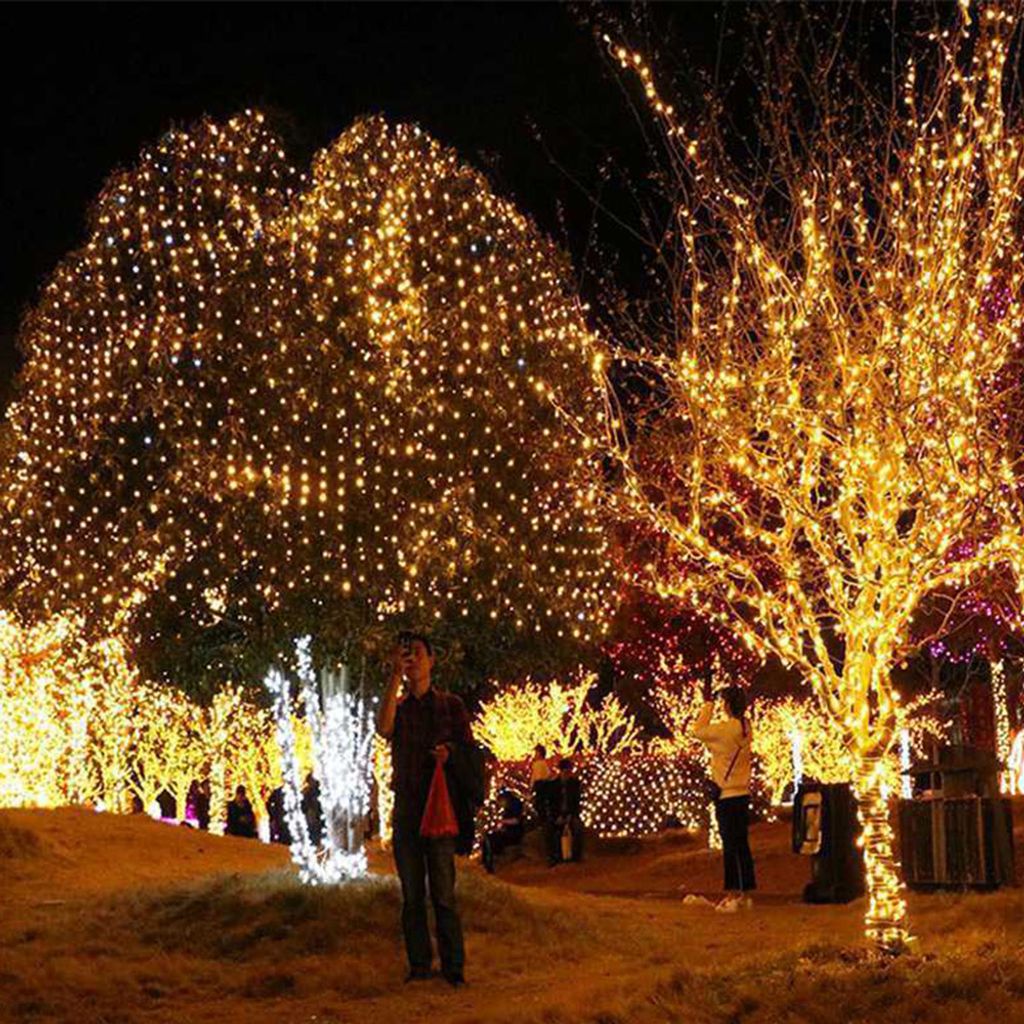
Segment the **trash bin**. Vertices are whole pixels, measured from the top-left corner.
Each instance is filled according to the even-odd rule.
[[[828,784],[806,783],[801,785],[794,799],[793,810],[793,852],[811,857],[811,880],[804,889],[803,900],[809,903],[847,903],[864,893],[864,876],[863,861],[856,843],[860,832],[855,799],[849,784]]]
[[[904,881],[913,888],[932,889],[993,888],[1015,882],[1013,844],[1012,806],[1009,800],[1000,796],[998,782],[999,764],[991,753],[961,746],[942,747],[937,758],[914,765],[910,771],[914,798],[900,801],[901,856]]]

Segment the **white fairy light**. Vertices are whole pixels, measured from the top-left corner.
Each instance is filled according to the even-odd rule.
[[[901,781],[901,794],[904,799],[912,799],[912,781],[910,776],[911,758],[911,746],[909,729],[905,728],[900,729],[899,738]]]
[[[322,705],[309,651],[308,636],[296,642],[298,673],[312,744],[314,775],[320,785],[320,801],[323,818],[323,841],[319,848],[312,842],[302,804],[302,783],[296,750],[289,681],[277,668],[268,673],[266,684],[275,698],[273,710],[282,760],[285,815],[292,838],[292,858],[299,868],[300,878],[308,884],[333,884],[366,874],[367,862],[361,826],[369,807],[371,770],[372,716],[364,703],[352,694],[342,692],[330,694]]]
[[[801,729],[793,729],[789,735],[791,745],[793,781],[793,799],[795,800],[796,793],[802,783],[804,770],[803,749],[804,736]]]

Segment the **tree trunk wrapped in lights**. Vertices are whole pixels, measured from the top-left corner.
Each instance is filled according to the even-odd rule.
[[[991,686],[995,725],[995,751],[1000,764],[1000,790],[1005,794],[1012,792],[1011,776],[1008,769],[1011,750],[1011,734],[1005,668],[1004,660],[1000,659],[991,664]]]
[[[390,741],[378,736],[374,739],[373,750],[373,780],[375,789],[378,830],[382,848],[390,848],[392,840],[392,818],[394,806],[394,792],[392,785],[393,764]]]
[[[612,498],[620,513],[656,530],[663,544],[641,573],[657,592],[689,602],[803,674],[852,752],[870,898],[866,932],[879,950],[898,951],[909,938],[880,768],[897,736],[897,701],[889,671],[923,639],[912,632],[913,615],[935,594],[954,595],[1008,565],[1020,576],[1019,453],[1008,422],[1019,402],[1024,256],[1021,235],[1024,158],[1019,109],[1008,110],[1003,75],[1014,21],[1004,12],[987,6],[974,25],[963,8],[961,25],[933,38],[938,58],[925,69],[910,60],[897,104],[837,101],[833,83],[857,81],[813,68],[802,77],[792,52],[765,86],[767,128],[756,165],[734,166],[711,117],[692,133],[660,95],[642,56],[613,46],[621,66],[637,73],[664,132],[668,224],[653,240],[666,301],[619,319],[618,345],[603,360],[612,427],[604,446],[618,467]]]
[[[882,951],[899,952],[907,943],[906,906],[901,893],[902,887],[894,854],[894,835],[890,818],[889,793],[883,781],[884,768],[880,759],[867,758],[862,763],[855,783],[861,832],[859,843],[863,851],[868,904],[865,918],[867,933]]]
[[[292,856],[304,881],[311,884],[335,883],[364,875],[368,866],[363,840],[369,811],[372,774],[372,749],[375,731],[370,708],[359,696],[343,691],[321,694],[310,656],[309,637],[296,643],[297,675],[312,747],[314,776],[320,790],[315,813],[319,814],[318,831],[323,831],[320,843],[314,842],[304,804],[304,781],[298,758],[290,681],[284,672],[275,668],[266,676],[266,685],[271,693],[283,773],[285,815],[290,833]]]

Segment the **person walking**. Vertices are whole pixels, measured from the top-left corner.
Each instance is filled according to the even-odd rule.
[[[435,656],[429,639],[421,634],[403,633],[392,657],[392,672],[378,713],[377,732],[392,743],[394,802],[392,848],[402,890],[402,924],[409,969],[407,981],[414,982],[431,978],[433,957],[426,911],[427,884],[434,907],[438,949],[443,976],[454,988],[464,984],[464,942],[455,896],[455,835],[425,837],[420,831],[437,764],[442,766],[454,812],[461,823],[473,815],[466,805],[468,797],[453,766],[473,743],[468,714],[460,698],[434,688],[431,677]],[[399,687],[405,679],[405,693],[399,699]]]
[[[715,706],[712,700],[711,682],[709,677],[705,682],[705,702],[691,729],[691,734],[708,749],[711,757],[710,773],[713,802],[722,845],[725,896],[715,909],[727,913],[752,906],[751,892],[756,889],[755,869],[748,836],[749,821],[752,729],[746,716],[747,702],[745,691],[737,686],[726,687],[720,694],[724,717],[712,722]]]

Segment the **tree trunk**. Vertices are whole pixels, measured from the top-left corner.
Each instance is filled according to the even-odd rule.
[[[856,784],[858,811],[862,831],[861,842],[864,858],[868,905],[865,919],[866,933],[878,951],[888,955],[898,954],[906,949],[909,938],[905,903],[902,897],[902,884],[894,851],[894,835],[889,816],[888,803],[882,788],[881,760],[875,758],[863,758],[859,767]]]
[[[228,800],[226,766],[223,759],[218,757],[211,765],[209,780],[210,789],[209,800],[209,819],[208,830],[210,834],[222,836],[226,833],[226,811]]]

